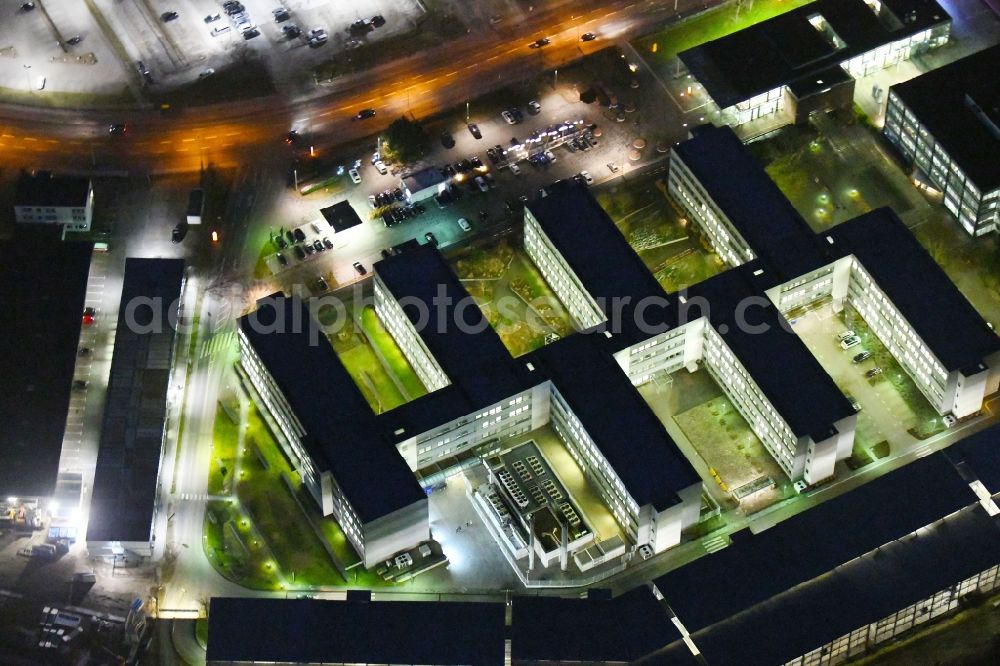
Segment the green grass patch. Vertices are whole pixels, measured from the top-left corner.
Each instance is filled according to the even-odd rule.
[[[514,250],[506,236],[495,243],[484,244],[474,247],[463,253],[451,263],[458,277],[463,280],[482,279],[498,279],[506,273],[514,257]]]
[[[169,104],[173,110],[177,107],[205,105],[264,97],[274,94],[276,90],[268,70],[262,60],[248,58],[227,67],[218,67],[213,75],[201,79],[197,79],[188,85],[171,90],[154,98],[155,105]]]
[[[235,467],[239,434],[238,430],[239,425],[233,422],[221,404],[217,407],[213,430],[213,439],[212,454],[209,468],[208,493],[214,495],[226,494],[232,491],[231,482]]]
[[[737,12],[737,3],[727,3],[722,6],[702,13],[670,26],[663,30],[634,40],[633,45],[647,60],[652,67],[663,68],[677,55],[685,50],[727,35],[809,3],[814,0],[755,0],[751,9],[744,7]]]
[[[362,327],[371,344],[376,347],[383,358],[402,385],[411,400],[426,394],[426,389],[390,333],[385,330],[378,318],[373,307],[365,307],[361,315]]]
[[[195,632],[196,640],[203,649],[207,648],[208,636],[208,618],[198,618],[195,622]]]
[[[359,345],[340,355],[341,360],[373,409],[377,413],[381,413],[405,403],[405,398],[380,363],[373,350],[367,345]]]

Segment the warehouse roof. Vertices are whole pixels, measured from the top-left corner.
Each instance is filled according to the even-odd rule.
[[[0,309],[0,342],[7,352],[4,358],[4,389],[0,394],[0,411],[4,416],[4,425],[0,433],[0,494],[18,497],[51,496],[54,491],[69,404],[92,251],[92,243],[60,242],[58,229],[45,227],[24,228],[17,230],[14,238],[0,242],[0,291],[3,295],[3,305]],[[18,350],[35,350],[31,353],[18,353]]]
[[[672,624],[665,609],[646,586],[640,586],[612,599],[593,593],[587,598],[517,597],[513,598],[510,635],[512,659],[519,662],[573,662],[577,663],[614,662],[630,662],[661,648],[680,637],[678,629]]]
[[[505,606],[501,603],[393,601],[372,601],[352,596],[343,601],[304,599],[214,598],[210,602],[207,662],[434,664],[445,665],[499,666],[504,663]]]
[[[151,536],[164,433],[175,332],[173,325],[178,310],[184,275],[184,261],[180,259],[148,259],[128,258],[125,265],[122,294],[100,438],[87,532],[87,541],[148,542]]]
[[[653,583],[687,629],[694,632],[726,619],[944,517],[976,501],[975,495],[944,455],[933,455],[913,462],[865,485],[816,506],[756,535],[736,534],[732,545],[657,578]],[[704,581],[726,581],[718,585],[706,585]],[[935,492],[913,490],[933,488]]]

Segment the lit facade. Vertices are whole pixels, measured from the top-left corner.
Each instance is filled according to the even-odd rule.
[[[70,177],[54,177],[46,173],[34,175],[23,175],[19,181],[14,203],[15,221],[20,224],[44,224],[61,226],[67,231],[89,231],[93,213],[94,195],[90,179]]]
[[[995,155],[1000,149],[1000,108],[995,83],[996,68],[1000,62],[1000,46],[994,46],[891,87],[888,94],[883,132],[913,168],[918,169],[941,195],[943,204],[970,236],[982,236],[1000,228],[1000,170]]]

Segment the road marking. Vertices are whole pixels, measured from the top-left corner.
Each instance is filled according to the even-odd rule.
[[[195,140],[195,138],[186,138],[181,140],[183,141],[181,142],[188,143],[186,142],[191,142]]]
[[[36,142],[39,140],[36,138],[30,137],[26,137],[25,136],[24,141]]]
[[[217,138],[217,135],[212,135],[214,136],[208,136],[204,138],[207,140],[213,140]]]

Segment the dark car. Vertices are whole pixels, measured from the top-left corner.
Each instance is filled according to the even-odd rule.
[[[301,242],[305,241],[305,234],[301,229],[297,228],[293,230],[293,234],[296,242]]]
[[[78,35],[75,35],[67,40],[66,43],[69,45],[75,45],[79,44],[82,40],[82,36]]]
[[[276,235],[273,240],[276,246],[280,249],[285,249],[288,245],[283,236],[281,235]]]
[[[529,48],[535,49],[540,48],[547,45],[551,43],[551,40],[548,38],[541,38],[529,44]]]
[[[285,143],[292,145],[298,141],[300,137],[299,133],[295,129],[288,132],[285,138]]]
[[[186,222],[180,222],[173,228],[172,233],[172,242],[176,244],[182,242],[184,239],[188,230],[188,226]]]
[[[275,22],[280,23],[288,20],[291,18],[290,14],[288,10],[284,8],[274,9],[273,12]]]
[[[373,28],[381,27],[385,25],[386,21],[382,15],[375,15],[370,19],[370,23]]]
[[[315,253],[315,248],[310,244],[307,243],[301,246],[307,255],[311,255]]]
[[[282,266],[287,266],[288,262],[286,257],[282,254],[280,253],[276,253],[275,257]]]
[[[296,25],[287,25],[282,27],[282,32],[286,38],[291,39],[301,36],[301,29]]]
[[[299,260],[303,260],[306,258],[306,254],[302,247],[303,246],[296,245],[294,248],[294,252]]]
[[[386,248],[384,248],[380,250],[380,254],[383,259],[386,259],[392,256],[390,250]]]
[[[85,380],[74,380],[72,386],[73,390],[85,390],[89,383]]]
[[[116,123],[109,126],[109,133],[113,135],[124,135],[127,131],[127,123]]]
[[[354,262],[353,265],[354,269],[358,272],[359,275],[365,275],[367,272],[366,268],[359,262]]]
[[[169,11],[161,14],[161,20],[164,22],[169,22],[177,19],[179,15],[174,11]]]
[[[482,139],[482,135],[479,129],[477,124],[473,123],[469,123],[467,126],[470,133],[476,140]]]
[[[442,130],[440,137],[440,141],[443,147],[447,149],[452,149],[455,145],[455,141],[451,133],[447,130]]]
[[[435,236],[432,232],[426,232],[425,235],[425,240],[430,244],[436,247],[438,243]]]
[[[221,16],[218,12],[213,14],[209,14],[204,17],[204,22],[207,24],[220,20]]]
[[[580,39],[584,42],[594,41],[597,37],[596,33],[588,32],[582,35]]]
[[[317,252],[321,252],[326,249],[323,244],[321,240],[318,239],[313,242],[312,247]]]
[[[334,246],[332,242],[329,238],[325,237],[321,240],[323,245],[326,249],[333,249]]]
[[[90,355],[92,351],[90,348],[86,347],[81,347],[78,351],[78,356],[83,357],[89,356]]]
[[[353,34],[362,34],[370,31],[374,28],[369,23],[369,21],[362,19],[358,19],[349,26],[349,32]]]
[[[478,155],[474,155],[469,158],[472,168],[479,168],[483,166],[481,159]]]
[[[34,2],[25,2],[20,5],[21,10],[25,11],[29,11],[34,10],[35,6]]]
[[[536,101],[532,100],[527,105],[527,109],[530,115],[536,115],[540,113],[541,109],[541,105]]]
[[[357,120],[361,120],[371,118],[376,115],[376,110],[371,108],[366,108],[358,112],[354,117]]]

